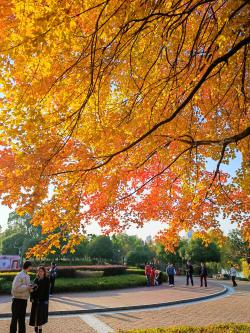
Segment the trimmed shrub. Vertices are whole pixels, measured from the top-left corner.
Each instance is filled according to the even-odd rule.
[[[104,272],[102,271],[91,271],[83,270],[85,271],[76,270],[76,277],[78,278],[97,277],[102,277]]]
[[[185,326],[170,327],[162,328],[142,329],[138,329],[126,331],[123,331],[119,330],[120,333],[174,333],[250,333],[250,324],[241,324],[229,323],[227,324],[221,324],[211,325],[203,327]]]
[[[56,281],[55,288],[56,292],[75,292],[92,291],[107,290],[127,288],[137,287],[146,285],[146,280],[144,276],[136,274],[132,275],[123,274],[118,276],[97,277],[69,278],[57,278]],[[10,294],[12,281],[6,281],[0,277],[0,293]]]
[[[20,271],[17,271],[13,272],[3,272],[5,273],[0,272],[0,278],[4,280],[5,281],[13,281],[13,280],[15,277],[19,272]],[[34,278],[35,278],[35,273],[31,272],[27,273],[29,274],[31,279]]]
[[[0,278],[0,294],[4,293],[5,295],[6,293],[10,294],[11,290],[11,287],[12,283],[13,282],[9,281],[4,280],[6,279]]]
[[[249,281],[249,279],[247,278],[242,277],[244,278],[240,277],[239,277],[239,280],[242,281]]]
[[[106,267],[104,270],[103,276],[109,276],[120,275],[124,273],[125,273],[126,269],[126,267],[124,266],[109,266],[111,267]]]
[[[76,276],[76,269],[74,268],[61,268],[59,269],[58,269],[57,273],[57,277],[60,278],[75,278]]]
[[[127,270],[126,268],[126,273],[129,274],[134,274],[145,275],[145,273],[144,269],[138,268],[128,268]]]
[[[58,270],[58,277],[62,277],[66,278],[71,277],[76,277],[76,271],[103,271],[103,275],[105,276],[118,275],[125,273],[126,269],[126,266],[120,265],[84,265],[82,266],[57,266]],[[12,274],[12,276],[14,276],[21,270],[11,270],[9,271],[4,271],[0,272],[0,276],[2,276],[1,274],[8,276]],[[35,273],[37,269],[37,267],[32,267],[32,268],[31,272]],[[49,269],[49,266],[45,268]]]
[[[57,278],[55,288],[56,292],[75,292],[92,291],[107,290],[127,288],[142,286],[146,285],[145,277],[138,275],[134,275],[125,275],[104,277],[88,278],[71,278],[65,279]]]

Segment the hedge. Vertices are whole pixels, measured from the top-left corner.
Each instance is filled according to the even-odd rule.
[[[76,277],[76,272],[79,271],[103,271],[103,275],[105,276],[118,275],[125,273],[126,269],[126,266],[120,265],[85,265],[81,266],[57,266],[58,270],[58,277],[66,277],[64,278],[72,277]],[[8,276],[12,274],[12,277],[16,275],[19,271],[20,270],[12,270],[10,271],[4,271],[0,272],[0,277],[4,276]],[[31,270],[34,274],[38,268],[34,267]],[[46,268],[49,269],[49,267]]]
[[[117,276],[101,277],[77,278],[56,278],[55,288],[56,292],[75,292],[92,291],[107,290],[127,288],[145,286],[146,282],[145,277],[137,274],[132,275],[132,274],[128,275],[125,274]],[[5,281],[0,279],[0,293],[5,293],[9,294],[11,289],[11,281]]]
[[[18,271],[14,271],[16,272],[0,272],[0,280],[3,279],[1,280],[8,281],[13,281],[14,277],[17,275]],[[36,273],[32,272],[27,273],[29,274],[31,279],[34,278],[35,278],[35,274]]]
[[[140,268],[127,268],[126,271],[127,274],[134,274],[145,275],[145,270]]]
[[[206,326],[202,327],[186,326],[168,327],[164,328],[140,329],[131,330],[127,331],[123,331],[119,330],[120,333],[174,333],[250,333],[250,324],[242,324],[228,323],[226,324],[219,324]]]

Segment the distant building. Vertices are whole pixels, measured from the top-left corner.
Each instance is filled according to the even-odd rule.
[[[150,235],[146,237],[145,243],[148,244],[152,243],[152,236]]]
[[[1,255],[0,258],[0,270],[12,270],[19,269],[20,267],[20,256],[16,255]]]
[[[190,230],[186,232],[185,239],[190,240],[191,239],[194,232],[193,230]]]

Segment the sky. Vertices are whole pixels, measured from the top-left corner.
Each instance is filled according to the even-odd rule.
[[[136,235],[141,238],[145,240],[149,236],[154,237],[162,228],[163,230],[167,226],[157,221],[147,222],[142,228],[137,228],[133,225],[129,230],[128,228],[127,234],[132,235]],[[236,158],[230,161],[229,165],[222,164],[221,167],[222,170],[228,173],[233,177],[236,171],[241,165],[241,154],[237,152]],[[4,230],[7,225],[8,215],[12,210],[7,207],[0,204],[0,224]],[[237,226],[232,225],[229,220],[223,220],[221,217],[220,222],[223,230],[226,235],[228,232]],[[100,234],[101,230],[97,223],[94,223],[86,229],[87,233]],[[207,171],[214,171],[217,165],[217,161],[209,160],[207,164]]]

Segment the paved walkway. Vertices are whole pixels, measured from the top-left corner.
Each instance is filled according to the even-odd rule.
[[[103,322],[110,326],[114,331],[118,330],[125,330],[137,328],[163,327],[177,325],[189,325],[200,326],[214,323],[233,322],[239,323],[250,322],[250,282],[239,282],[237,288],[235,288],[235,293],[219,299],[201,302],[196,304],[178,306],[150,311],[142,311],[112,314],[99,315],[98,318]],[[231,283],[227,282],[225,284],[231,285]]]
[[[200,288],[197,280],[194,287],[184,285],[185,282],[183,277],[177,277],[176,282],[176,287],[171,288],[165,284],[157,287],[125,289],[112,291],[106,291],[87,293],[75,293],[55,294],[50,300],[50,307],[49,309],[52,314],[55,311],[71,311],[103,309],[124,307],[137,306],[170,302],[198,298],[217,293],[223,290],[224,287],[213,281],[210,282],[207,288]],[[0,296],[0,314],[6,314],[10,313],[11,303],[11,296]],[[30,304],[27,311],[30,312]]]
[[[65,333],[106,333],[135,328],[142,328],[177,325],[203,325],[212,323],[227,322],[250,322],[250,283],[244,282],[239,282],[239,286],[234,294],[218,299],[187,305],[181,305],[151,310],[138,310],[103,314],[50,317],[49,322],[44,329],[44,333],[52,333],[56,332]],[[203,295],[210,290],[217,291],[223,289],[213,281],[209,281],[209,288],[203,289],[197,286],[186,288],[183,284],[183,280],[178,280],[175,288],[170,288],[165,285],[159,288],[139,288],[126,290],[95,293],[73,294],[57,295],[53,301],[54,305],[61,305],[65,303],[67,307],[72,306],[77,308],[97,306],[105,307],[114,306],[120,299],[120,304],[128,304],[130,298],[130,301],[134,300],[138,303],[146,303],[146,296],[151,301],[160,298],[164,295],[164,302],[179,294],[192,296]],[[10,298],[1,296],[0,299],[0,314],[4,309],[5,313],[9,312]],[[9,333],[9,320],[0,320],[0,333]],[[27,333],[34,332],[31,328],[27,326]],[[110,300],[115,303],[109,304]],[[103,304],[105,298],[107,303]],[[224,282],[229,285],[231,283]]]

